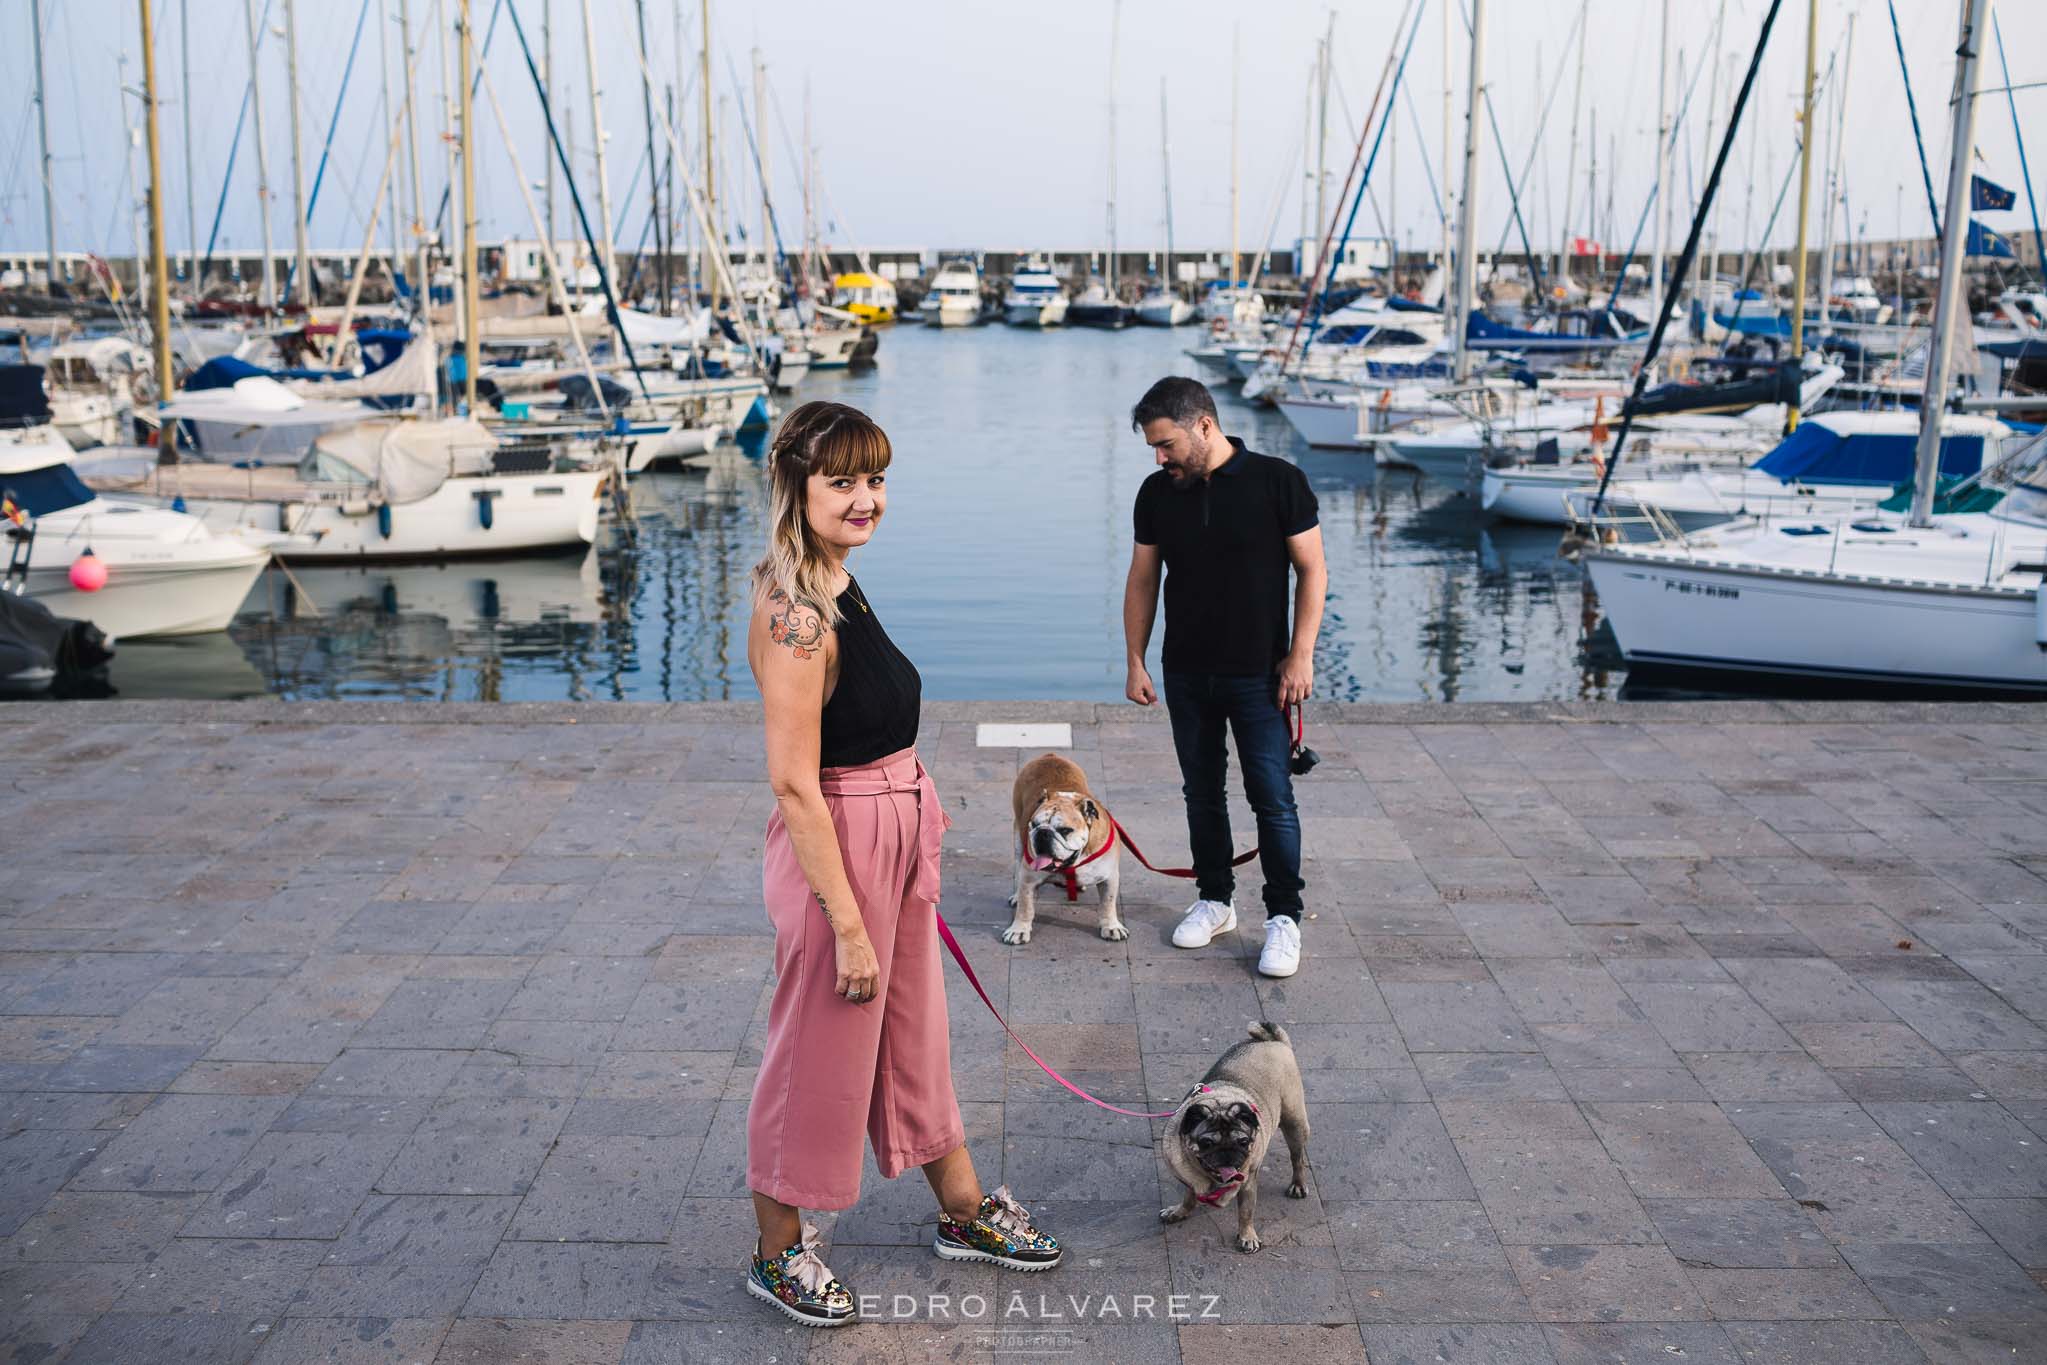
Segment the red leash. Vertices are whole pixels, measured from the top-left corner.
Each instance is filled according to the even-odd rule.
[[[1041,1070],[1074,1095],[1103,1109],[1130,1117],[1171,1117],[1178,1109],[1157,1112],[1135,1111],[1108,1104],[1079,1087],[1044,1062],[1013,1029],[987,993],[944,917],[934,911],[940,938],[984,1004],[1006,1032]],[[1160,868],[1151,863],[1111,814],[1111,836],[1098,851],[1068,867],[1054,870],[1063,871],[1068,901],[1078,900],[1077,869],[1105,855],[1120,837],[1140,864],[1159,875],[1184,879],[1196,877],[1194,868]],[[1217,1204],[1241,1178],[1195,1198],[1205,1203]],[[1301,744],[1306,726],[1298,702],[1293,707],[1295,745]],[[1256,847],[1232,860],[1231,867],[1244,864],[1259,855]],[[1023,850],[1027,864],[1030,860],[1027,849]],[[1191,1094],[1206,1088],[1198,1085]]]

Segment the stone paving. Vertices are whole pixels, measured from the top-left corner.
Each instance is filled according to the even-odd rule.
[[[933,704],[923,747],[951,813],[944,906],[996,997],[1046,1059],[1114,1103],[1167,1107],[1254,1016],[1289,1026],[1306,1070],[1313,1128],[1310,1198],[1285,1200],[1283,1159],[1263,1172],[1263,1252],[1238,1254],[1228,1211],[1164,1229],[1156,1210],[1173,1196],[1146,1123],[1090,1110],[1043,1079],[949,971],[957,1083],[980,1171],[1010,1184],[1073,1248],[1065,1269],[1030,1277],[936,1261],[923,1181],[868,1178],[862,1205],[824,1222],[832,1266],[877,1306],[873,1320],[831,1335],[790,1327],[739,1288],[751,1221],[743,1183],[743,1120],[769,998],[770,941],[756,892],[765,792],[756,719],[745,706],[408,707],[94,703],[0,708],[8,759],[0,826],[0,1360],[48,1362],[632,1362],[1062,1358],[1087,1361],[1870,1362],[2047,1360],[2047,711],[2012,706],[1616,705],[1316,708],[1322,768],[1301,783],[1311,914],[1301,975],[1281,984],[1254,975],[1257,921],[1204,952],[1176,952],[1166,939],[1186,889],[1133,869],[1126,877],[1127,945],[1097,940],[1087,906],[1042,909],[1034,943],[1004,948],[1009,782],[1020,754],[975,746],[977,720],[1066,720],[1097,788],[1154,853],[1180,845],[1176,771],[1163,721],[1122,706]]]

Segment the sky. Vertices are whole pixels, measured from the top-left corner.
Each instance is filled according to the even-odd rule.
[[[803,208],[797,173],[807,93],[822,237],[844,246],[1072,250],[1106,243],[1112,119],[1119,243],[1128,251],[1165,242],[1162,159],[1170,151],[1173,239],[1182,250],[1227,250],[1231,240],[1232,71],[1237,89],[1238,235],[1245,251],[1290,244],[1312,206],[1314,50],[1334,19],[1326,142],[1328,215],[1357,146],[1356,129],[1385,73],[1403,8],[1401,1],[1048,0],[1022,7],[971,0],[710,0],[722,196],[758,238],[759,177],[747,150],[757,48],[769,96],[763,149],[785,240],[797,235]],[[1521,206],[1537,248],[1552,249],[1568,231],[1626,244],[1653,183],[1659,51],[1667,51],[1671,109],[1698,76],[1673,161],[1673,253],[1708,169],[1706,114],[1720,128],[1769,0],[1686,0],[1670,5],[1667,43],[1653,0],[1490,0],[1483,77],[1517,177],[1532,157]],[[452,17],[457,0],[370,0],[352,75],[342,80],[363,0],[296,0],[301,138],[308,185],[331,121],[336,134],[309,233],[315,246],[357,246],[389,146],[379,62],[388,58],[394,110],[403,100],[401,2],[417,34],[422,176],[430,210],[444,187],[437,7]],[[41,0],[58,247],[129,255],[145,168],[139,126],[140,42],[136,0]],[[252,127],[228,180],[228,154],[250,69],[243,0],[155,0],[168,243],[180,255],[216,231],[221,246],[252,250],[260,237]],[[1841,191],[1850,232],[1875,238],[1925,234],[1929,222],[1888,14],[1882,0],[1820,0],[1818,65],[1835,73],[1821,100],[1820,149],[1832,140],[1832,92],[1846,86]],[[1389,232],[1409,247],[1440,240],[1447,10],[1451,149],[1462,156],[1468,45],[1458,0],[1408,0],[1422,9],[1357,233]],[[701,133],[695,63],[701,0],[589,0],[618,239],[628,247],[645,231],[645,144],[635,10],[644,3],[655,80],[675,84],[692,159]],[[1729,246],[1758,239],[1793,159],[1806,6],[1785,0],[1722,190],[1720,233]],[[41,249],[44,241],[29,0],[0,0],[0,250]],[[480,34],[495,4],[515,6],[538,55],[544,11],[552,11],[556,103],[574,145],[577,181],[595,213],[597,185],[581,0],[472,0]],[[1937,194],[1944,191],[1957,0],[1895,0]],[[291,249],[291,148],[283,0],[270,0],[260,82],[277,248]],[[537,184],[548,143],[509,15],[501,15],[486,63],[526,176]],[[479,97],[477,169],[483,238],[534,235],[488,101]],[[1978,171],[2020,193],[2018,211],[1983,216],[2001,231],[2029,230],[2010,105],[2002,91],[1979,101]],[[2047,80],[2047,4],[2007,0],[1996,6],[2015,84]],[[1476,200],[1488,250],[1511,231],[1506,176],[1488,127]],[[2047,85],[2015,93],[2037,192],[2047,197]],[[1795,179],[1772,242],[1793,239]],[[1575,99],[1579,14],[1584,13],[1582,101]],[[1814,164],[1814,203],[1825,197],[1826,166]],[[1993,44],[1983,84],[2002,86]],[[677,16],[689,57],[678,73]],[[189,100],[192,181],[184,174]]]

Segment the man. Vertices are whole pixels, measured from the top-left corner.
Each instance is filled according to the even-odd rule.
[[[1132,410],[1132,423],[1152,448],[1159,468],[1141,484],[1134,508],[1134,545],[1124,601],[1129,700],[1148,707],[1158,700],[1145,660],[1164,575],[1166,634],[1162,653],[1164,690],[1183,782],[1198,898],[1172,934],[1176,946],[1195,949],[1236,928],[1232,842],[1225,791],[1225,728],[1234,734],[1248,798],[1256,816],[1267,919],[1259,969],[1264,976],[1289,977],[1298,969],[1301,939],[1300,825],[1291,787],[1289,707],[1308,697],[1327,581],[1316,499],[1297,466],[1247,450],[1241,440],[1223,436],[1211,393],[1192,378],[1169,377],[1154,384]],[[1289,631],[1287,585],[1289,566],[1294,571],[1293,624]]]

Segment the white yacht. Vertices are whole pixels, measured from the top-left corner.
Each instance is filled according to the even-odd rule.
[[[46,377],[53,425],[76,449],[121,442],[135,407],[138,377],[149,378],[151,362],[148,353],[124,336],[108,336],[60,343],[49,354]]]
[[[922,315],[928,324],[943,327],[973,326],[981,320],[982,305],[981,282],[978,268],[970,261],[959,259],[946,262],[934,277],[922,305]]]
[[[272,556],[268,548],[231,536],[215,535],[195,516],[126,499],[101,497],[83,482],[73,467],[74,452],[52,427],[45,425],[7,433],[17,439],[0,440],[0,485],[16,513],[3,523],[11,557],[26,551],[24,570],[11,569],[1,591],[21,591],[60,617],[91,621],[112,639],[194,634],[225,629]],[[87,592],[73,582],[72,568],[87,551],[105,567],[105,585]]]
[[[1195,313],[1194,305],[1177,291],[1160,282],[1154,282],[1140,298],[1135,307],[1135,319],[1140,325],[1170,327],[1176,327],[1191,322]]]
[[[1900,511],[1872,511],[1849,517],[1750,519],[1645,544],[1602,544],[1584,553],[1592,581],[1624,654],[1632,664],[2047,693],[2047,436],[2038,438],[1984,478],[1965,505],[1997,497],[1987,511],[1935,511],[1926,527],[1913,527]]]
[[[558,467],[551,443],[504,441],[476,420],[385,418],[321,435],[297,466],[184,463],[166,466],[116,457],[82,462],[79,468],[90,485],[187,508],[216,533],[245,536],[293,562],[392,560],[520,553],[593,543],[609,474],[601,469]]]
[[[1033,255],[1014,272],[1004,303],[1004,320],[1011,325],[1031,327],[1053,327],[1065,322],[1070,300],[1067,291],[1043,255]]]
[[[1213,328],[1254,327],[1265,319],[1267,308],[1263,296],[1246,282],[1213,281],[1203,296],[1198,311],[1201,322]]]

